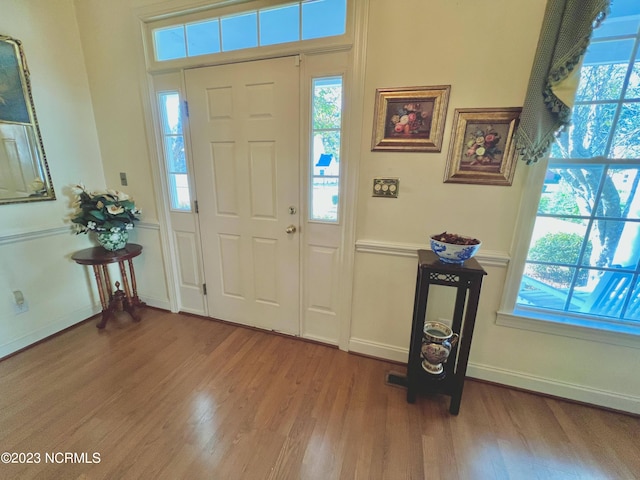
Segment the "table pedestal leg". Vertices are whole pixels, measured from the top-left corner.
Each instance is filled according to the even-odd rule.
[[[124,262],[120,261],[119,265],[122,278],[124,284],[125,300],[124,310],[131,315],[134,321],[140,321],[140,318],[135,311],[136,306],[133,301],[130,289]]]
[[[137,294],[137,286],[134,268],[132,259],[128,259],[129,270],[131,277],[132,295],[131,299],[135,307],[141,306],[145,306],[146,304],[140,300]]]
[[[105,293],[105,287],[99,266],[95,265],[93,267],[95,277],[102,308],[102,316],[101,321],[97,324],[97,328],[101,329],[105,327],[108,320],[112,312],[113,308],[112,302],[108,302]],[[111,297],[111,294],[109,294],[109,301]]]
[[[113,297],[113,293],[111,281],[108,269],[108,267],[105,263],[105,265],[102,265],[104,279],[107,290],[109,302],[110,303]],[[105,298],[106,300],[106,295]]]

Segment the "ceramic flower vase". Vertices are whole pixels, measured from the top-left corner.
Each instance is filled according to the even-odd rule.
[[[123,248],[126,246],[128,239],[128,232],[125,230],[120,230],[116,231],[99,232],[97,235],[97,239],[100,245],[104,248],[109,251],[115,251]]]
[[[442,375],[444,371],[442,363],[446,362],[453,346],[457,343],[458,338],[458,334],[454,333],[448,326],[439,322],[426,322],[424,326],[421,352],[423,369],[427,372],[434,375]]]

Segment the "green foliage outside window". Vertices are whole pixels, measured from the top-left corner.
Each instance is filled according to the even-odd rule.
[[[533,261],[541,261],[565,264],[576,264],[583,240],[583,236],[573,233],[549,233],[537,240],[530,250],[528,260]],[[531,268],[537,278],[560,288],[568,288],[572,280],[574,268],[561,265],[531,264]],[[583,268],[578,275],[576,286],[583,286],[587,284],[588,272]],[[589,258],[592,250],[591,242],[587,242],[584,258]]]
[[[342,106],[342,89],[340,84],[333,86],[319,86],[315,88],[313,101],[314,117],[313,130],[325,130],[322,135],[325,153],[329,154],[333,154],[335,159],[339,162],[340,148],[340,133]],[[337,131],[329,131],[333,129],[337,129]]]

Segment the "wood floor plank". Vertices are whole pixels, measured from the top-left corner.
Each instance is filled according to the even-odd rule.
[[[237,479],[302,480],[361,479],[629,479],[640,478],[640,418],[473,381],[467,381],[459,416],[450,416],[448,396],[419,396],[416,404],[407,404],[405,389],[385,383],[386,373],[404,369],[391,363],[342,352],[334,348],[193,316],[147,309],[140,324],[126,318],[116,318],[101,332],[89,321],[0,362],[0,444],[6,452],[37,452],[42,456],[39,464],[0,464],[0,479]],[[45,454],[57,454],[60,461],[45,461]],[[88,462],[96,452],[100,463]],[[77,458],[66,462],[65,451]]]

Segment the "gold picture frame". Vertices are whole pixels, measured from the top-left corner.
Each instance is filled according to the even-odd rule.
[[[456,109],[454,115],[453,128],[444,179],[444,183],[455,183],[478,184],[510,186],[512,184],[516,165],[516,154],[513,136],[518,125],[521,111],[520,107],[508,108],[482,108]]]
[[[393,88],[376,89],[376,95],[372,144],[372,151],[431,152],[440,152],[442,148],[442,141],[446,115],[451,86],[447,85],[434,86]]]
[[[50,200],[56,199],[33,102],[29,72],[21,41],[4,35],[0,35],[0,204],[6,204]]]

